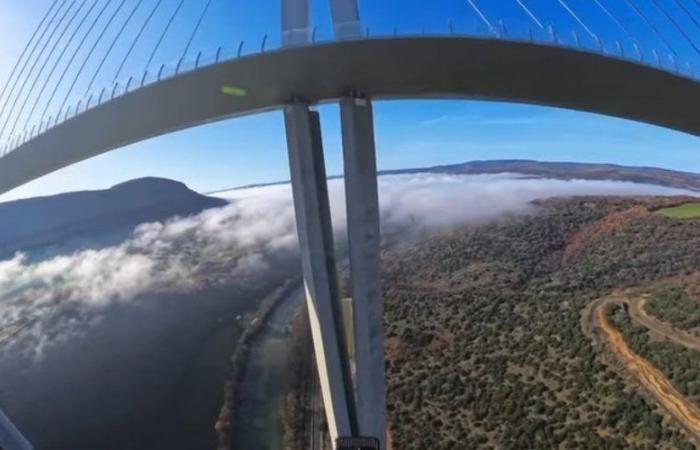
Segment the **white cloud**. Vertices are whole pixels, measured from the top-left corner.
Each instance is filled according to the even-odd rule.
[[[532,210],[531,201],[555,196],[600,195],[698,195],[691,191],[637,183],[609,181],[542,179],[507,173],[497,174],[471,175],[431,174],[423,173],[385,176],[379,177],[379,192],[383,231],[387,234],[410,223],[416,231],[427,231],[470,223],[479,223],[492,220],[504,214],[521,214]],[[283,217],[285,222],[292,221],[291,188],[288,184],[276,185],[228,191],[216,194],[223,198],[235,200],[254,200],[280,212],[275,221]],[[340,178],[329,181],[329,195],[331,202],[334,229],[343,231],[345,219],[344,185]],[[287,238],[294,241],[295,235]]]

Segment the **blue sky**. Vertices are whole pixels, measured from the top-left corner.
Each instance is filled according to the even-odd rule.
[[[411,100],[375,103],[376,128],[379,168],[389,169],[451,163],[477,159],[524,158],[547,160],[567,160],[656,166],[700,172],[700,141],[695,137],[639,123],[577,112],[525,105],[464,101]],[[181,180],[200,192],[247,184],[289,178],[281,112],[275,112],[225,121],[175,133],[132,145],[56,172],[0,197],[3,200],[75,190],[102,188],[139,176],[161,176]],[[249,49],[257,46],[265,32],[272,46],[279,41],[279,0],[246,1],[213,0],[200,31],[196,34],[186,58],[194,58],[199,48],[214,53],[219,45],[232,50],[244,39]],[[400,32],[444,31],[450,19],[460,31],[486,26],[463,0],[404,0],[362,1],[360,5],[364,24],[373,33],[391,33],[396,26]],[[700,29],[678,8],[672,9],[675,0],[658,0],[691,34],[684,35],[648,0],[635,0],[659,33],[650,30],[641,17],[619,0],[605,2],[646,50],[656,48],[663,53],[667,40],[682,58],[699,59],[689,42],[700,42]],[[584,38],[588,26],[610,43],[617,39],[627,47],[626,34],[588,0],[567,0],[566,4],[574,9],[583,26],[562,8],[558,0],[523,0],[542,23],[556,23],[560,35],[570,35],[572,30]],[[5,79],[50,1],[46,0],[26,0],[22,2],[6,1],[0,8],[0,26],[15,38],[0,43],[0,79]],[[155,66],[178,60],[206,0],[190,0],[177,18],[165,44],[155,58]],[[149,27],[124,67],[123,74],[143,74],[145,58],[177,1],[163,0]],[[480,0],[476,2],[494,25],[500,17],[508,30],[524,30],[535,25],[513,1]],[[331,105],[321,107],[328,173],[342,173],[340,147],[338,107]],[[130,43],[122,39],[94,85],[107,87]],[[327,3],[315,1],[312,15],[320,38],[331,36]],[[125,35],[134,34],[157,0],[144,0]],[[700,13],[696,3],[683,0],[691,13]],[[136,5],[138,0],[127,0],[123,12]]]

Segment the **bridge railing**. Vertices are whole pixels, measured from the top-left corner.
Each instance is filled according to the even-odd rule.
[[[368,28],[357,39],[373,39],[423,37],[444,37],[449,36],[470,38],[495,39],[551,46],[560,46],[634,62],[700,81],[700,67],[694,62],[680,58],[670,52],[642,46],[632,39],[610,39],[579,29],[558,29],[550,25],[537,26],[522,22],[502,20],[488,24],[482,22],[470,21],[463,23],[448,20],[445,27],[438,30],[402,30],[398,28],[380,30],[376,32]],[[257,42],[238,42],[231,45],[199,52],[187,58],[150,67],[140,74],[135,74],[78,99],[70,106],[28,129],[16,134],[0,147],[0,159],[48,130],[117,98],[152,84],[186,74],[204,67],[262,53],[282,50],[280,42],[265,35]],[[306,45],[319,45],[336,42],[334,38],[312,29],[308,33],[310,40]]]

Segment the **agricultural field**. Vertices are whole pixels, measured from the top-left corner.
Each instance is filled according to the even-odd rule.
[[[683,219],[700,217],[700,201],[695,203],[686,203],[678,206],[663,208],[657,211],[658,213],[669,217]]]

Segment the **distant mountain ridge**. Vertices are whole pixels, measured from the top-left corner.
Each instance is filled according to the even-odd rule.
[[[103,190],[78,192],[0,203],[0,260],[10,257],[16,252],[50,247],[49,252],[64,253],[83,248],[96,248],[121,242],[138,225],[146,222],[161,221],[173,216],[185,216],[198,213],[206,209],[225,205],[227,201],[194,192],[181,182],[159,178],[149,177],[134,180]],[[512,173],[531,177],[569,180],[574,179],[623,181],[686,189],[700,192],[700,174],[648,167],[633,167],[610,164],[597,164],[566,162],[544,162],[532,160],[488,160],[420,168],[381,171],[379,175],[422,174],[483,174]],[[282,182],[243,186],[236,189],[284,184],[289,182]]]
[[[133,228],[142,223],[163,220],[176,215],[184,216],[198,213],[206,209],[226,205],[226,201],[204,196],[189,189],[182,183],[161,178],[147,177],[126,182],[105,190],[76,192],[0,203],[0,259],[10,257],[17,251],[54,245],[66,240],[82,236],[92,243],[102,240],[117,241],[130,233]]]
[[[639,167],[610,164],[566,162],[547,162],[532,160],[483,160],[451,165],[444,165],[421,169],[383,171],[382,174],[423,173],[478,174],[513,173],[538,177],[568,180],[575,179],[623,181],[658,185],[668,187],[696,190],[700,190],[700,174],[652,167]]]
[[[700,174],[652,167],[639,167],[600,163],[552,162],[512,159],[514,160],[479,160],[456,164],[417,168],[379,171],[379,175],[394,175],[431,173],[476,175],[481,174],[512,173],[541,178],[548,178],[566,180],[578,179],[623,181],[700,191]],[[247,185],[231,189],[224,189],[206,193],[213,194],[230,190],[269,186],[289,183],[289,181],[276,182]],[[340,174],[328,178],[333,179],[341,178]]]

